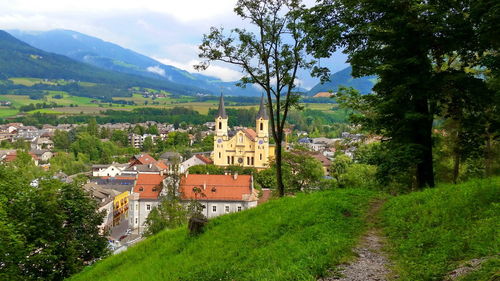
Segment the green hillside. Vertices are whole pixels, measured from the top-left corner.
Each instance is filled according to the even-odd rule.
[[[400,276],[400,280],[442,280],[447,273],[475,258],[485,258],[486,260],[482,267],[464,280],[498,280],[493,277],[496,271],[496,278],[500,278],[500,221],[500,177],[481,180],[475,180],[457,185],[444,185],[440,187],[393,198],[386,203],[383,213],[384,226],[396,264],[395,274]]]
[[[351,250],[360,234],[364,231],[364,218],[370,202],[378,194],[364,190],[346,189],[304,194],[273,201],[244,212],[226,215],[210,221],[206,233],[190,239],[185,228],[163,232],[142,242],[122,253],[99,262],[78,275],[74,276],[71,280],[273,280],[316,280],[317,276],[322,276],[330,266],[338,264],[352,257]]]

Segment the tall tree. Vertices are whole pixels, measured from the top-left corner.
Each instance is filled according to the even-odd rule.
[[[306,13],[304,26],[309,35],[309,48],[316,57],[327,57],[340,46],[349,56],[349,62],[353,65],[353,76],[376,75],[380,78],[374,88],[376,94],[361,98],[364,106],[370,109],[370,114],[365,114],[359,121],[377,133],[387,136],[389,149],[395,159],[401,159],[400,163],[406,163],[408,170],[415,169],[416,187],[434,186],[432,147],[432,127],[435,115],[443,104],[439,102],[446,81],[450,76],[464,75],[464,71],[455,72],[451,69],[443,69],[444,64],[449,64],[448,58],[458,56],[462,62],[470,68],[484,66],[480,59],[485,53],[498,50],[480,32],[493,33],[485,27],[484,22],[493,22],[494,13],[488,16],[490,9],[498,11],[498,5],[490,1],[430,1],[418,0],[414,1],[342,0],[324,0]],[[466,80],[473,84],[481,80],[469,74]],[[462,92],[461,97],[467,96]]]
[[[255,32],[237,28],[231,30],[229,34],[225,33],[223,28],[212,27],[209,34],[204,35],[202,43],[199,47],[200,51],[199,57],[207,60],[196,66],[198,70],[205,70],[212,61],[224,62],[241,67],[245,75],[240,81],[239,85],[243,87],[249,84],[255,84],[261,87],[267,96],[267,106],[269,111],[272,135],[276,145],[276,167],[277,186],[280,197],[286,193],[282,173],[282,142],[284,138],[284,129],[290,108],[298,105],[299,96],[293,92],[297,82],[297,71],[301,68],[309,68],[313,63],[307,61],[303,51],[305,46],[304,34],[298,27],[298,19],[303,7],[300,0],[239,0],[234,10],[237,15],[251,23],[255,28]]]

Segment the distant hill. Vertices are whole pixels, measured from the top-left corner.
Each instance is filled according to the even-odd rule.
[[[192,86],[178,84],[168,81],[150,78],[110,71],[79,62],[64,56],[47,52],[31,46],[17,39],[8,33],[0,30],[0,78],[5,79],[11,77],[32,77],[36,78],[77,80],[98,83],[109,84],[115,87],[125,88],[135,86],[157,88],[181,94],[191,94],[201,91],[197,88]]]
[[[376,76],[369,76],[358,78],[353,78],[351,72],[352,74],[352,67],[348,67],[335,73],[330,76],[330,81],[323,84],[320,83],[313,87],[307,94],[309,96],[313,96],[321,92],[336,92],[340,86],[352,87],[358,90],[363,94],[367,94],[371,92],[376,80]]]
[[[37,48],[50,52],[63,55],[82,62],[105,69],[110,70],[173,82],[177,84],[188,85],[200,89],[199,92],[210,94],[217,94],[223,92],[228,95],[236,95],[255,96],[260,95],[260,91],[253,87],[248,87],[244,89],[235,86],[235,82],[224,82],[216,78],[196,73],[192,73],[172,66],[163,64],[151,58],[115,44],[101,40],[101,39],[70,30],[54,30],[41,32],[37,31],[29,31],[11,30],[10,33],[17,38]]]

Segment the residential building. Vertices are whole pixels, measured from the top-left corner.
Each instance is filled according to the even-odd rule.
[[[250,175],[212,175],[186,174],[181,178],[179,190],[181,198],[185,203],[191,200],[197,200],[203,205],[204,209],[203,213],[208,218],[212,218],[220,215],[242,211],[257,206],[258,200],[258,192],[253,185],[253,177]]]
[[[213,161],[210,159],[200,154],[197,154],[181,163],[180,168],[180,172],[182,173],[186,172],[189,168],[190,167],[198,165],[202,165],[213,164]]]
[[[159,197],[164,185],[163,183],[165,178],[163,175],[157,174],[145,174],[139,173],[137,176],[130,199],[129,218],[129,225],[134,229],[138,229],[141,234],[144,229],[144,224],[151,210],[159,205]]]

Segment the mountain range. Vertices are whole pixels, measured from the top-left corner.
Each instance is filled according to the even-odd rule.
[[[236,82],[224,82],[217,78],[196,73],[192,73],[172,66],[163,64],[151,58],[120,46],[116,44],[104,41],[98,38],[90,36],[77,32],[69,30],[31,31],[10,30],[9,33],[18,39],[44,51],[63,55],[78,61],[109,70],[151,78],[173,82],[178,84],[187,85],[200,89],[200,93],[217,94],[223,92],[229,95],[248,96],[257,96],[261,93],[257,88],[249,87],[243,89],[236,86]]]
[[[373,87],[376,82],[377,76],[368,76],[357,78],[352,78],[352,67],[350,66],[329,76],[329,81],[318,84],[308,91],[307,95],[312,96],[320,92],[337,92],[340,86],[351,87],[355,88],[362,94],[367,94],[371,93]]]
[[[0,31],[0,61],[4,62],[0,67],[0,75],[7,77],[16,77],[63,78],[97,82],[109,81],[126,85],[160,88],[180,94],[192,95],[198,93],[202,93],[215,95],[222,92],[228,95],[239,96],[257,96],[261,94],[260,90],[251,86],[244,88],[237,87],[235,82],[224,82],[217,78],[197,73],[193,73],[168,65],[163,64],[151,58],[120,46],[94,37],[69,30],[31,31],[9,30],[10,35],[5,32]],[[330,76],[330,81],[323,84],[319,83],[310,90],[298,89],[311,96],[319,92],[330,91],[336,91],[340,85],[351,86],[357,89],[362,93],[369,93],[375,81],[374,77],[352,78],[350,66]]]
[[[202,90],[190,85],[184,85],[168,81],[111,71],[73,60],[65,56],[43,51],[17,39],[6,32],[0,30],[0,79],[6,79],[12,77],[28,77],[50,79],[58,79],[77,80],[111,85],[114,87],[126,88],[134,86],[156,88],[183,94],[193,94]]]

